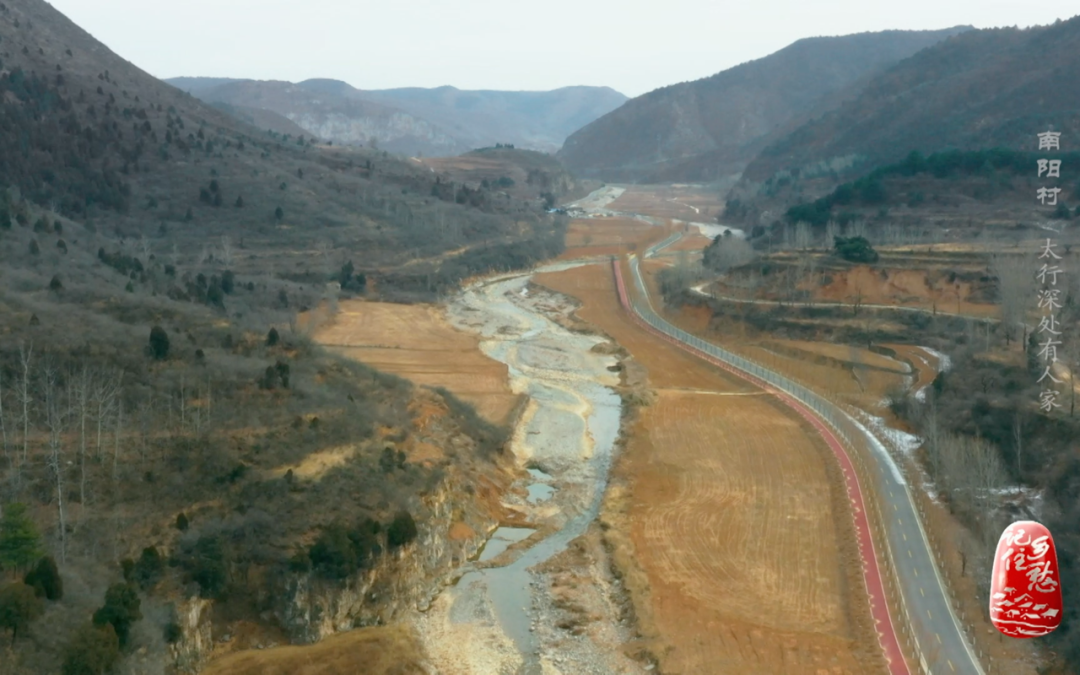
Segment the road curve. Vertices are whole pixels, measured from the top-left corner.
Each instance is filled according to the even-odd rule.
[[[705,361],[724,369],[774,395],[814,426],[835,455],[844,475],[863,566],[863,575],[882,650],[891,675],[908,675],[912,673],[985,675],[955,617],[904,480],[894,466],[890,467],[878,456],[870,465],[876,468],[882,489],[880,499],[885,510],[886,542],[874,541],[866,513],[863,491],[846,450],[834,431],[805,405],[787,393],[676,337],[680,331],[671,326],[671,333],[655,328],[643,319],[630,302],[619,263],[616,258],[612,263],[620,302],[635,322],[648,331]],[[888,606],[876,549],[883,545],[887,556],[893,560],[904,599],[904,614],[894,622]],[[897,630],[905,630],[905,624],[910,627],[920,663],[907,665],[899,644]]]

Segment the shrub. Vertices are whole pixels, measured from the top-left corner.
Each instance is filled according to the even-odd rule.
[[[33,588],[21,582],[14,582],[0,589],[0,628],[11,629],[13,644],[19,632],[26,629],[33,620],[40,616],[43,610],[43,604]]]
[[[396,548],[405,545],[412,541],[417,537],[418,533],[416,525],[411,515],[406,511],[400,511],[394,518],[387,530],[387,539],[389,546]]]
[[[271,347],[275,346],[279,343],[280,337],[278,331],[272,327],[269,331],[267,335],[266,341],[266,345]]]
[[[41,556],[40,537],[29,516],[25,504],[15,502],[5,506],[0,521],[0,568],[17,571],[31,564]]]
[[[39,597],[43,597],[50,601],[57,601],[63,598],[63,584],[55,560],[50,556],[45,556],[38,560],[37,564],[24,576],[24,583],[33,588]]]
[[[183,635],[181,626],[176,621],[170,621],[163,627],[163,638],[167,644],[174,644],[180,641]]]
[[[51,280],[48,287],[50,291],[57,292],[63,290],[63,286],[61,281],[58,275],[54,275]]]
[[[189,520],[187,516],[182,512],[176,517],[175,527],[181,531],[186,531],[189,526]]]
[[[288,363],[278,360],[274,367],[277,377],[283,388],[288,389],[290,384],[290,367]]]
[[[145,591],[154,586],[160,579],[164,570],[165,562],[155,547],[148,547],[143,549],[139,559],[135,562],[128,581],[136,584]]]
[[[129,638],[131,625],[142,617],[140,610],[141,603],[136,589],[133,585],[126,583],[119,583],[111,585],[106,593],[104,605],[93,614],[93,623],[98,626],[111,625],[118,639],[120,648],[124,648],[127,644]]]
[[[257,383],[260,389],[267,390],[273,390],[276,388],[278,381],[278,377],[276,369],[272,366],[267,366],[262,377],[260,377]]]
[[[368,567],[381,549],[376,538],[381,529],[377,521],[367,518],[355,527],[350,529],[337,522],[324,527],[319,537],[306,554],[294,556],[289,567],[298,572],[303,571],[305,565],[311,566],[320,576],[331,579],[343,579],[360,569]]]
[[[120,659],[120,648],[119,639],[112,625],[99,626],[89,622],[79,629],[67,647],[62,667],[62,675],[103,675],[109,672]]]
[[[190,580],[198,584],[200,588],[200,595],[204,598],[223,598],[227,587],[228,575],[224,545],[219,538],[211,535],[203,535],[198,539],[187,557],[182,560],[182,564],[189,574]]]
[[[170,347],[168,335],[164,329],[159,326],[154,326],[151,330],[149,338],[149,348],[152,357],[157,360],[165,360],[168,356]]]
[[[835,237],[835,249],[838,255],[845,260],[858,263],[874,263],[879,259],[879,255],[871,246],[867,239],[860,236],[854,237]]]
[[[332,579],[344,579],[356,571],[359,567],[359,561],[356,550],[345,527],[338,523],[334,523],[324,528],[316,541],[311,547],[308,555],[312,566],[321,576]]]

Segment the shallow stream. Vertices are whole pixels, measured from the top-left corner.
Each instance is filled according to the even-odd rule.
[[[483,352],[508,366],[513,391],[528,395],[528,403],[513,435],[510,448],[521,467],[529,467],[528,497],[517,505],[543,526],[555,528],[553,533],[523,550],[508,565],[469,570],[452,591],[451,622],[483,621],[485,616],[493,616],[498,629],[513,642],[524,663],[522,673],[540,673],[540,661],[530,611],[534,586],[529,568],[550,559],[583,533],[597,515],[606,485],[621,416],[621,400],[613,388],[619,380],[608,368],[616,363],[614,357],[591,351],[603,338],[572,333],[549,318],[553,296],[533,297],[527,287],[531,274],[491,279],[465,289],[449,307],[450,319],[457,327],[481,334]],[[490,561],[533,533],[529,528],[499,527],[481,554],[479,562]],[[559,271],[573,265],[565,263],[547,266],[539,271]]]

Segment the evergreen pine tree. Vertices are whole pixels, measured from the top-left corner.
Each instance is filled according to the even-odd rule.
[[[20,503],[12,503],[3,508],[3,514],[0,518],[0,568],[17,571],[28,566],[41,556],[40,537],[29,516],[27,507]]]

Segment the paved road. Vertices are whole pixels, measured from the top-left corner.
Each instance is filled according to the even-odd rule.
[[[716,347],[692,338],[654,313],[647,318],[629,303],[618,262],[614,266],[621,302],[642,326],[701,358],[756,382],[775,395],[813,423],[833,450],[846,476],[860,548],[864,553],[864,575],[883,651],[889,663],[890,673],[926,673],[930,675],[985,675],[953,612],[905,481],[886,450],[869,432],[865,432],[880,449],[870,464],[877,485],[864,488],[878,490],[886,527],[886,542],[872,540],[863,505],[862,487],[855,476],[845,449],[831,429],[798,400],[728,363]],[[893,560],[904,599],[904,608],[891,617],[885,604],[881,577],[874,556],[875,546],[884,547]],[[900,652],[897,634],[906,630],[908,625],[920,655],[920,663],[905,664]],[[648,302],[647,290],[641,280],[636,261],[631,260],[639,291]],[[671,243],[666,240],[646,251],[647,256]]]

